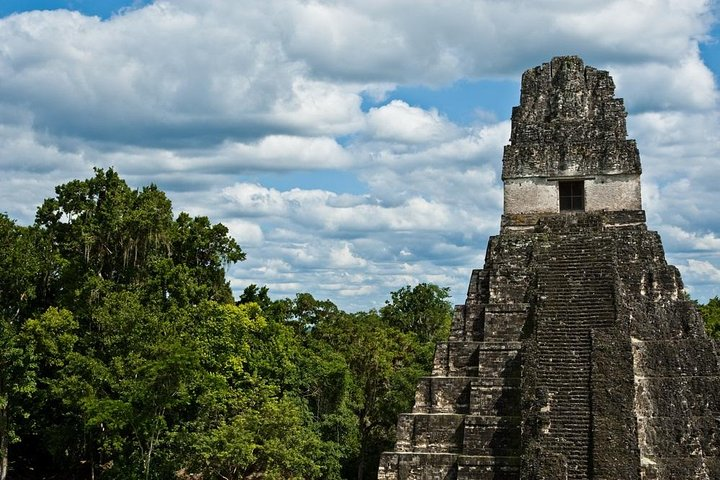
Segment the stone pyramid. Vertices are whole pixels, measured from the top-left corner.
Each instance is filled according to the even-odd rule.
[[[614,85],[609,73],[585,66],[579,57],[559,57],[523,73],[520,104],[513,109],[511,138],[503,157],[504,205],[500,234],[489,239],[484,268],[472,272],[466,303],[456,307],[449,341],[437,345],[432,375],[418,382],[413,412],[399,415],[395,451],[383,453],[378,474],[379,480],[402,479],[595,479],[618,480],[649,479],[720,479],[720,385],[719,344],[707,338],[697,309],[686,299],[678,269],[667,264],[659,235],[647,229],[640,194],[640,160],[635,141],[627,139],[623,100],[614,97]]]

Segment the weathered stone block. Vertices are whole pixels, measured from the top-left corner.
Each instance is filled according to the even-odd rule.
[[[473,415],[466,417],[464,436],[463,453],[469,455],[492,456],[518,456],[520,452],[520,417],[479,416]]]
[[[471,383],[470,403],[470,413],[478,415],[495,416],[517,416],[520,409],[520,398],[521,396],[519,379],[480,379],[476,380]]]
[[[436,376],[477,376],[479,359],[478,353],[481,342],[465,342],[453,341],[439,343],[436,347],[433,370],[432,374]]]
[[[457,455],[448,454],[393,453],[392,453],[382,455],[378,473],[378,480],[455,480],[457,477]]]
[[[527,319],[529,306],[524,303],[517,304],[513,303],[508,305],[498,304],[493,304],[485,306],[484,329],[484,338],[493,339],[496,341],[508,340],[506,341],[520,341],[523,328]]]
[[[465,416],[460,414],[401,414],[400,417],[406,432],[409,449],[397,451],[408,451],[434,453],[458,453],[462,452],[464,423]],[[400,437],[398,434],[398,442]]]
[[[485,342],[478,347],[478,377],[489,377],[516,378],[520,376],[520,371],[521,363],[519,350],[521,344],[518,342],[508,342],[503,343],[497,342]]]
[[[457,480],[517,480],[519,476],[520,463],[518,457],[514,456],[507,457],[497,456],[458,456],[458,469]]]
[[[435,376],[422,378],[419,383],[416,393],[413,413],[469,413],[470,405],[470,394],[472,377],[439,377]]]

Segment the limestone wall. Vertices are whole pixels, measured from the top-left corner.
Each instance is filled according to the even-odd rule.
[[[613,176],[597,176],[593,180],[585,182],[585,191],[586,211],[592,211],[607,210],[611,211],[624,210],[642,210],[641,202],[640,175],[615,175]]]
[[[558,190],[556,182],[550,182],[543,178],[523,178],[521,179],[506,180],[504,184],[504,214],[539,213],[557,213],[559,209]]]
[[[591,212],[605,210],[611,211],[632,210],[641,210],[640,175],[599,175],[585,181],[585,211]],[[504,190],[504,215],[539,213],[559,213],[558,184],[556,180],[549,180],[545,178],[535,177],[533,178],[518,178],[505,181]]]

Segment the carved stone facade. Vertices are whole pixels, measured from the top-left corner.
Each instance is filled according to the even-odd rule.
[[[442,479],[552,479],[663,480],[720,478],[720,345],[706,337],[697,309],[685,297],[678,269],[666,263],[660,237],[646,227],[639,191],[640,161],[634,142],[626,139],[624,106],[617,98],[609,73],[586,67],[578,57],[560,57],[524,73],[520,106],[514,109],[511,143],[504,154],[505,210],[500,234],[489,239],[484,269],[472,271],[466,304],[456,307],[450,340],[437,345],[432,375],[419,381],[413,411],[398,418],[396,450],[383,454],[378,475],[379,480]],[[562,181],[582,186],[582,207],[562,212]]]
[[[523,76],[520,106],[513,108],[512,121],[511,144],[505,147],[503,162],[503,176],[505,195],[504,214],[540,213],[559,213],[558,186],[562,180],[578,180],[584,183],[586,202],[584,211],[619,210],[640,210],[640,158],[635,142],[627,139],[625,112],[622,99],[614,98],[614,83],[607,72],[584,66],[579,57],[556,57],[549,63],[526,71]]]

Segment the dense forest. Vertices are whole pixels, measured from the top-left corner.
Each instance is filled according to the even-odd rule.
[[[448,290],[429,283],[392,291],[381,309],[347,314],[329,300],[318,300],[308,293],[299,293],[293,298],[270,300],[268,288],[250,285],[235,299],[225,277],[225,267],[246,257],[223,225],[182,213],[175,216],[167,196],[153,185],[133,191],[114,171],[97,169],[93,178],[65,183],[38,208],[34,225],[23,226],[0,214],[0,443],[1,479],[239,479],[243,478],[304,479],[375,478],[379,453],[392,447],[397,413],[411,409],[417,378],[429,372],[435,343],[448,336],[451,314]],[[700,307],[711,334],[720,336],[720,300],[716,298]]]
[[[448,290],[428,283],[392,291],[383,309],[347,314],[329,300],[318,300],[306,292],[292,298],[272,301],[267,288],[250,284],[238,299],[234,298],[223,270],[231,263],[243,261],[245,254],[223,225],[182,213],[175,217],[167,196],[153,185],[133,191],[114,171],[97,169],[93,178],[57,186],[55,196],[42,202],[32,226],[20,226],[6,215],[0,215],[0,456],[2,460],[0,479],[107,479],[374,478],[380,451],[392,447],[397,412],[410,410],[417,378],[429,371],[435,342],[448,335],[451,312]]]

